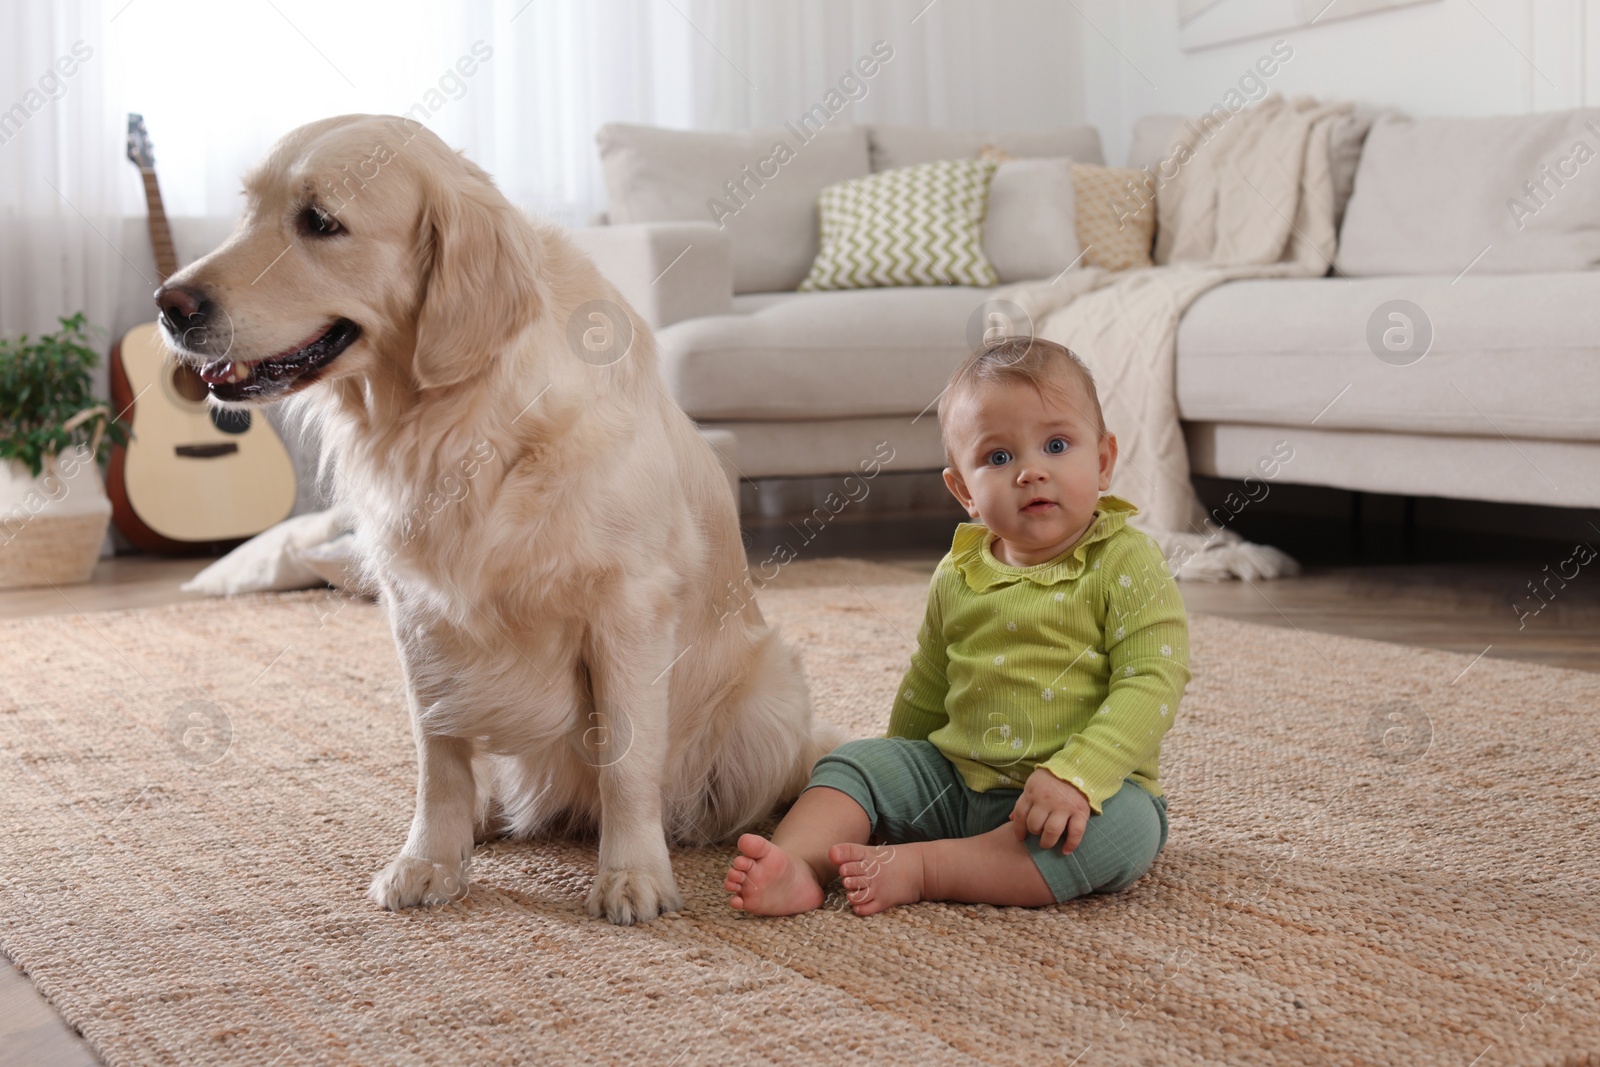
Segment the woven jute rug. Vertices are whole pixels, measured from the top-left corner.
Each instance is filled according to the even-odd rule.
[[[593,842],[498,843],[480,848],[465,901],[396,915],[376,910],[362,893],[406,837],[415,765],[393,646],[378,608],[328,592],[198,602],[154,610],[22,620],[0,625],[0,943],[105,1061],[115,1064],[835,1063],[856,1055],[875,1063],[1600,1065],[1600,766],[1600,676],[1201,617],[1192,619],[1192,682],[1162,756],[1172,835],[1150,872],[1130,890],[1036,910],[925,903],[861,919],[836,890],[820,911],[778,920],[731,912],[720,887],[731,848],[675,852],[684,911],[624,929],[588,918],[583,900],[595,861]],[[794,562],[760,599],[802,650],[819,711],[861,735],[881,733],[925,603],[926,575],[885,565]]]

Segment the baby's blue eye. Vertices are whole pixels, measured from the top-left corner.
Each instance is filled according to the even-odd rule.
[[[1004,449],[994,449],[988,456],[988,462],[994,466],[1002,466],[1009,462],[1011,458],[1010,453]]]
[[[1064,438],[1056,437],[1048,441],[1046,447],[1047,452],[1053,454],[1060,454],[1066,451],[1068,444]]]

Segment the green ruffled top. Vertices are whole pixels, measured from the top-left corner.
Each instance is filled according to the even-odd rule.
[[[991,546],[995,536],[982,523],[962,523],[957,527],[950,552],[950,559],[965,577],[973,592],[983,592],[998,585],[1007,584],[1023,579],[1039,585],[1052,585],[1059,581],[1077,579],[1088,565],[1088,554],[1091,546],[1124,528],[1129,517],[1139,511],[1134,505],[1116,496],[1106,494],[1099,497],[1094,520],[1076,542],[1056,557],[1039,564],[1021,567],[1004,563],[994,555]]]
[[[1125,500],[1107,493],[1099,498],[1093,523],[1072,546],[1047,562],[1023,567],[1006,564],[992,554],[993,533],[981,523],[960,523],[931,581],[927,609],[914,654],[893,706],[886,736],[928,739],[949,759],[974,791],[1020,787],[1038,765],[1080,788],[1094,812],[1129,779],[1159,797],[1159,752],[1189,678],[1187,623],[1181,596],[1155,540],[1126,523],[1139,509]]]

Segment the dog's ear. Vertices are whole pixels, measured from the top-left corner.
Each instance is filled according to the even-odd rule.
[[[426,201],[420,230],[423,289],[416,320],[413,374],[423,389],[448,386],[485,374],[495,354],[539,314],[534,257],[525,222],[484,177],[474,175],[455,187],[449,181],[436,182]]]

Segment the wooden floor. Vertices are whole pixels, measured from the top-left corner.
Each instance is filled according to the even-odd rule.
[[[1367,551],[1379,560],[1338,561],[1341,552],[1309,548],[1301,558],[1314,560],[1299,577],[1271,581],[1211,583],[1185,582],[1180,585],[1188,610],[1297,630],[1314,647],[1317,634],[1329,633],[1600,672],[1600,571],[1546,586],[1548,603],[1532,598],[1528,583],[1542,581],[1571,548],[1553,540],[1498,544],[1467,559],[1450,558],[1460,550],[1410,553],[1418,557],[1403,562],[1382,561],[1383,551]],[[90,583],[71,587],[0,591],[0,618],[146,607],[190,599],[177,587],[211,560],[123,557],[100,562]],[[85,1043],[57,1016],[22,973],[0,955],[0,1067],[40,1064],[87,1065],[97,1062]],[[841,524],[801,555],[843,555],[874,559],[930,575],[948,544],[949,517],[915,520],[903,529],[879,522],[870,527]],[[757,521],[751,531],[751,560],[765,559],[767,547],[788,536],[781,522]]]
[[[81,1037],[64,1022],[36,990],[27,977],[0,953],[0,1065],[7,1067],[91,1067],[99,1062]]]
[[[1265,624],[1476,654],[1600,672],[1600,575],[1544,586],[1549,603],[1533,598],[1527,583],[1547,577],[1542,567],[1559,556],[1529,552],[1529,558],[1475,562],[1435,562],[1311,565],[1294,578],[1249,582],[1182,582],[1181,588],[1188,610]],[[166,559],[134,556],[101,561],[89,585],[0,591],[0,618],[147,607],[193,598],[177,587],[211,561],[207,559]],[[944,553],[940,548],[882,548],[860,543],[848,552],[825,552],[876,560],[930,573]]]

